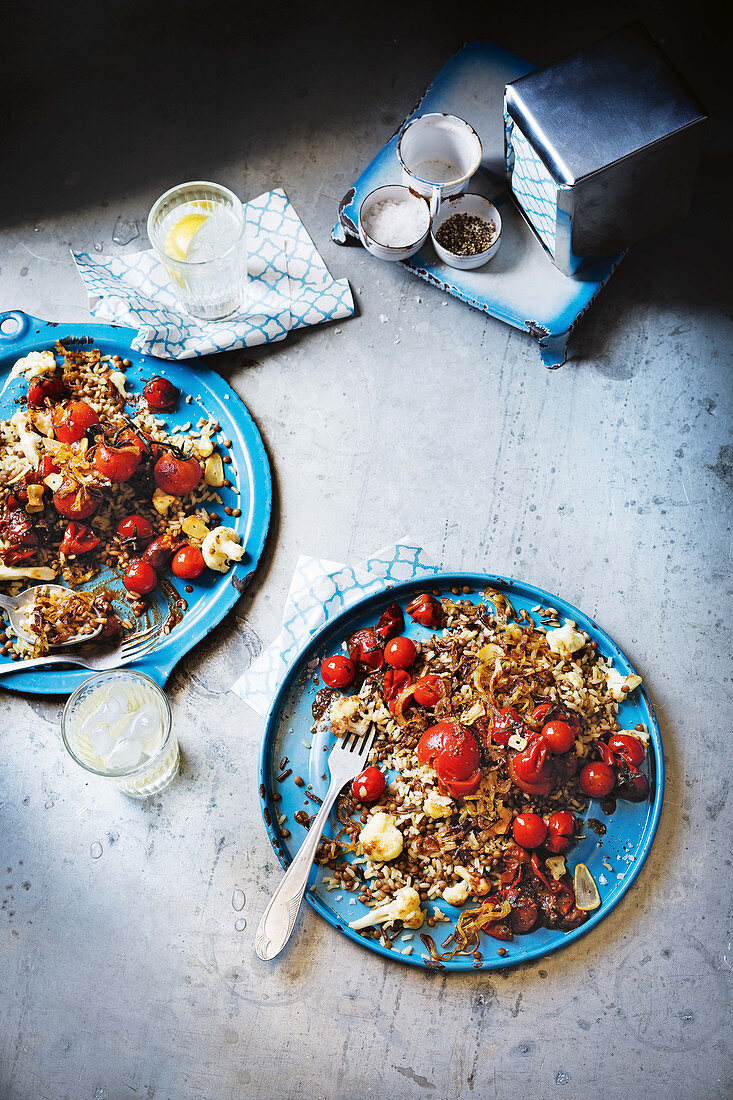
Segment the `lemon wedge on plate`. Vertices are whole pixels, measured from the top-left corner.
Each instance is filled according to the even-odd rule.
[[[175,260],[186,262],[193,237],[207,219],[209,215],[202,213],[189,213],[180,218],[169,230],[165,238],[164,249],[166,255]]]

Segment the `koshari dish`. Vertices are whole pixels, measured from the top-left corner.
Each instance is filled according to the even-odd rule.
[[[14,595],[32,581],[60,581],[75,589],[109,568],[121,575],[133,611],[138,615],[168,569],[180,580],[194,581],[206,571],[224,573],[245,554],[238,532],[222,522],[218,509],[236,518],[241,509],[224,506],[219,490],[225,485],[237,493],[228,446],[216,421],[202,417],[194,428],[189,421],[178,431],[169,431],[162,416],[192,401],[165,377],[147,378],[141,395],[130,394],[125,371],[132,363],[92,347],[76,348],[60,342],[52,349],[31,352],[14,365],[4,386],[21,378],[27,385],[14,415],[0,423],[0,584]],[[79,598],[61,613],[58,605],[38,606],[34,619],[37,651],[61,643],[66,623],[82,616],[84,600]],[[104,617],[104,635],[115,640],[117,617],[92,601],[86,609],[88,625]],[[2,652],[17,660],[30,654],[34,647],[6,632]]]
[[[430,934],[422,937],[434,964],[478,950],[480,931],[505,942],[541,926],[568,931],[581,926],[601,901],[589,868],[579,861],[571,872],[567,861],[580,837],[589,798],[600,798],[603,812],[613,813],[617,798],[640,802],[649,796],[649,781],[641,769],[648,738],[644,726],[622,732],[617,719],[620,702],[641,683],[639,676],[622,676],[573,622],[560,623],[555,609],[537,607],[539,624],[523,609],[517,614],[503,593],[487,588],[484,604],[420,593],[404,609],[414,621],[433,633],[417,643],[404,637],[405,615],[398,603],[390,606],[373,627],[363,628],[347,639],[348,658],[338,653],[321,664],[325,684],[314,703],[314,717],[341,737],[378,727],[369,767],[340,795],[337,810],[341,828],[336,839],[322,841],[317,861],[328,868],[325,887],[353,890],[371,910],[349,926],[389,947],[401,932],[450,919],[439,905],[464,906],[453,932],[438,950]]]

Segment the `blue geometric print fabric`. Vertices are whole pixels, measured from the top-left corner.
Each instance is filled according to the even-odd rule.
[[[421,575],[434,573],[437,567],[429,561],[422,548],[401,541],[379,551],[360,564],[349,566],[319,558],[302,556],[298,560],[284,609],[282,630],[273,643],[265,649],[231,688],[263,717],[268,713],[272,700],[290,665],[308,639],[328,620],[363,597],[380,590],[388,583],[400,583]]]
[[[222,321],[205,322],[183,314],[166,272],[152,250],[118,256],[102,256],[72,253],[88,294],[90,311],[97,317],[139,329],[132,347],[141,352],[168,359],[183,359],[282,340],[291,330],[351,316],[355,308],[348,280],[334,280],[284,191],[276,188],[245,204],[247,220],[248,271],[246,308],[242,313]]]
[[[505,115],[509,167],[511,172],[511,186],[514,195],[524,210],[537,233],[549,250],[554,255],[556,239],[557,201],[558,185],[553,179],[522,131],[509,117]]]

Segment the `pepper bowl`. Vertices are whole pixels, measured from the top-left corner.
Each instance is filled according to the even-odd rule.
[[[502,224],[499,212],[489,200],[478,194],[468,193],[457,195],[443,200],[432,220],[431,237],[436,253],[443,262],[456,269],[467,270],[478,268],[487,263],[497,253],[501,242]],[[437,241],[436,235],[442,225],[452,216],[460,213],[464,213],[477,216],[488,222],[493,222],[496,228],[496,235],[487,249],[473,255],[459,255],[448,250]]]

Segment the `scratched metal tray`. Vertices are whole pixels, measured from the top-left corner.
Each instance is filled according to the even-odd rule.
[[[312,703],[321,683],[318,671],[322,657],[338,651],[344,639],[359,628],[373,625],[388,603],[399,602],[403,607],[416,592],[437,588],[449,595],[452,588],[471,586],[467,599],[479,603],[487,585],[505,591],[516,609],[523,608],[537,621],[530,608],[538,604],[556,607],[562,616],[573,619],[595,642],[603,655],[614,658],[614,666],[624,675],[635,672],[624,652],[589,617],[560,598],[528,584],[492,575],[440,573],[401,584],[365,598],[328,622],[309,640],[293,663],[272,704],[266,724],[261,751],[259,776],[261,805],[270,841],[284,868],[289,864],[305,836],[304,828],[295,821],[294,814],[303,809],[310,815],[317,809],[293,781],[296,774],[304,778],[319,799],[327,789],[324,748],[333,740],[329,732],[312,737]],[[450,919],[431,928],[425,925],[408,940],[400,933],[390,950],[348,928],[348,923],[368,911],[349,891],[324,887],[324,869],[317,868],[305,897],[317,913],[354,942],[385,957],[420,967],[459,971],[502,968],[542,957],[580,938],[597,926],[630,888],[649,853],[659,821],[664,789],[664,764],[662,743],[653,706],[643,685],[620,706],[619,721],[623,729],[643,722],[649,731],[650,747],[642,768],[650,780],[650,799],[636,804],[620,801],[612,817],[604,818],[596,802],[591,802],[585,816],[603,818],[608,828],[602,839],[589,829],[568,855],[569,868],[582,861],[589,867],[597,883],[602,903],[585,924],[571,932],[540,928],[507,944],[481,933],[481,960],[459,955],[444,964],[434,964],[420,941],[420,932],[431,934],[438,946],[454,928],[461,910],[436,898],[437,903]],[[428,631],[411,622],[404,633],[424,641]],[[286,756],[291,774],[281,782],[279,762]],[[341,828],[333,812],[326,834],[332,836]],[[508,952],[502,957],[496,953],[500,946]],[[436,903],[428,902],[430,912]]]
[[[407,120],[427,112],[450,112],[463,118],[475,128],[483,144],[482,168],[469,182],[467,190],[485,195],[499,208],[503,228],[501,245],[495,257],[481,269],[461,272],[440,262],[429,239],[420,251],[404,264],[418,276],[473,306],[535,337],[545,366],[559,367],[567,358],[567,344],[574,326],[613,272],[621,256],[584,269],[582,277],[570,278],[556,268],[508,194],[505,181],[503,99],[505,84],[535,69],[531,63],[486,41],[472,40],[447,62]],[[381,185],[402,182],[396,150],[399,131],[386,143],[342,199],[332,237],[338,243],[358,242],[358,209],[368,193]]]
[[[241,508],[242,516],[227,522],[240,533],[246,551],[243,560],[227,574],[214,576],[209,570],[193,584],[193,592],[184,594],[190,608],[168,636],[161,635],[158,646],[148,655],[128,667],[145,672],[163,686],[179,659],[210,632],[234,606],[252,574],[262,553],[269,524],[271,505],[271,478],[268,460],[259,432],[242,400],[218,373],[206,369],[204,359],[177,362],[144,356],[130,347],[137,330],[102,324],[59,324],[34,318],[18,311],[0,313],[0,390],[7,373],[18,358],[32,350],[52,348],[57,340],[77,341],[83,337],[90,337],[103,354],[117,354],[132,361],[127,373],[131,392],[140,392],[142,378],[155,374],[164,375],[193,399],[190,404],[182,402],[178,411],[165,417],[172,426],[213,414],[220,424],[224,435],[232,440],[231,452],[240,496],[229,489],[220,490],[224,505]],[[41,694],[69,694],[91,674],[87,669],[39,669],[2,676],[3,665],[10,665],[10,658],[0,657],[0,688]],[[166,585],[167,594],[158,589],[148,614],[152,622],[161,625],[171,610],[172,590]],[[7,418],[18,408],[14,400],[26,389],[26,382],[21,377],[10,384],[0,400],[0,418]],[[113,592],[122,592],[120,576],[107,572],[102,579]]]

